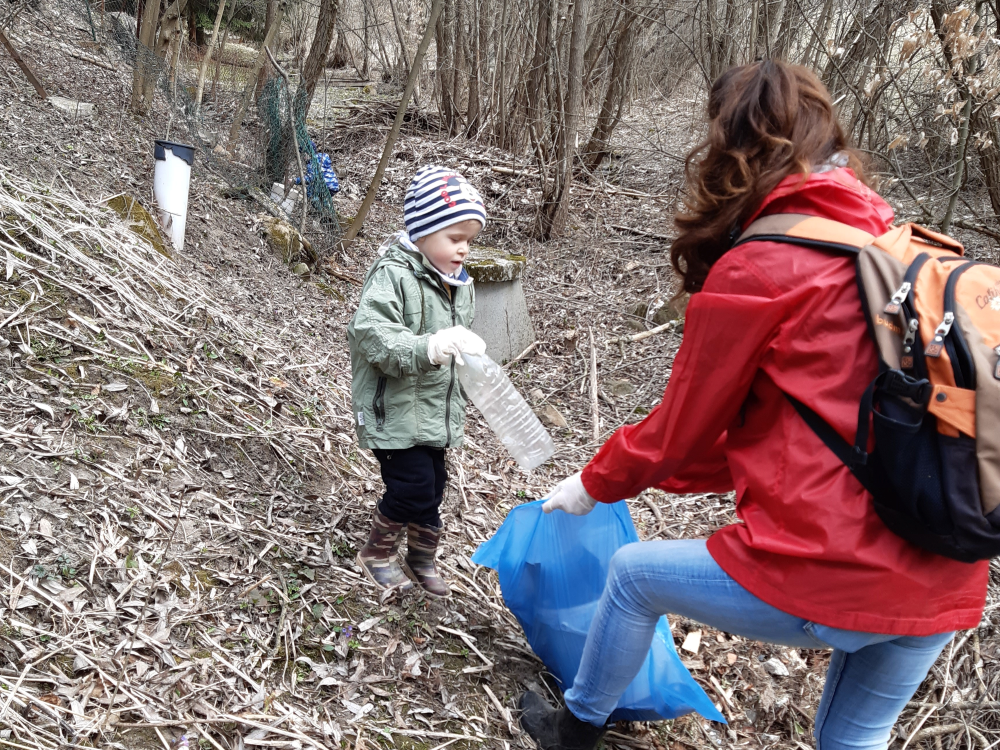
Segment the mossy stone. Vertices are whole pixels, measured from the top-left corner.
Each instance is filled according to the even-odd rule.
[[[510,282],[520,278],[526,264],[526,256],[510,254],[492,247],[472,246],[464,264],[465,268],[474,281],[481,283],[491,283]]]
[[[114,197],[107,201],[107,205],[118,214],[130,230],[149,241],[156,251],[168,258],[172,257],[161,235],[159,225],[151,214],[133,197],[123,194]]]
[[[301,247],[301,239],[298,231],[288,222],[278,218],[270,217],[264,221],[264,228],[271,246],[281,257],[285,263],[290,263],[298,258]]]

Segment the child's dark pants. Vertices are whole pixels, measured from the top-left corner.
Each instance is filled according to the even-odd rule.
[[[373,451],[380,464],[382,477],[387,489],[377,509],[385,516],[396,523],[414,523],[424,526],[441,527],[439,511],[446,482],[445,449],[420,446],[399,450],[385,450],[377,449]]]

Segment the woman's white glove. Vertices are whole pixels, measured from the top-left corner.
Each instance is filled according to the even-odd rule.
[[[461,354],[465,353],[477,356],[486,355],[486,343],[477,335],[461,325],[436,331],[428,338],[428,356],[431,363],[435,365],[445,365],[452,356],[458,364],[464,364]]]
[[[562,481],[550,492],[546,501],[543,505],[543,511],[548,514],[555,510],[560,510],[573,515],[581,516],[590,513],[596,505],[597,501],[588,494],[582,482],[581,476],[582,472],[578,472]]]

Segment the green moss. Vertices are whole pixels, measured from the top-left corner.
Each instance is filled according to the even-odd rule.
[[[120,195],[108,200],[107,205],[116,212],[133,232],[147,239],[156,251],[168,258],[172,257],[162,238],[158,224],[150,213],[135,199],[127,195]]]
[[[174,375],[161,369],[154,367],[150,367],[145,369],[140,368],[132,375],[140,381],[156,395],[159,396],[163,390],[166,390],[175,385]]]
[[[527,260],[525,256],[509,254],[492,247],[473,246],[465,262],[465,266],[471,276],[478,282],[494,283],[512,281],[520,277]]]
[[[344,295],[338,290],[330,284],[323,281],[316,281],[316,285],[320,290],[323,293],[328,297],[335,298],[343,302],[345,299]]]
[[[194,570],[193,577],[201,584],[203,588],[208,589],[214,588],[218,586],[218,580],[210,573],[212,572],[202,569]]]

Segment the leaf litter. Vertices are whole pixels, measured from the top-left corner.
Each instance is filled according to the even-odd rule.
[[[376,462],[356,448],[351,428],[343,330],[357,291],[330,281],[330,293],[348,303],[325,311],[341,339],[317,342],[326,353],[296,347],[297,331],[279,320],[282,305],[294,303],[298,328],[321,330],[322,320],[299,312],[311,303],[271,273],[222,276],[213,267],[246,260],[223,250],[228,231],[247,251],[259,226],[216,195],[212,178],[192,184],[191,213],[206,219],[189,227],[192,258],[165,259],[119,224],[117,217],[76,197],[145,186],[144,165],[125,141],[147,142],[154,131],[98,107],[99,134],[117,133],[105,158],[111,179],[81,172],[58,174],[69,195],[4,175],[0,195],[0,371],[0,604],[8,609],[0,636],[0,747],[175,747],[182,735],[203,747],[512,747],[532,744],[517,729],[515,698],[526,687],[553,689],[500,598],[495,576],[468,560],[515,503],[536,497],[593,455],[589,326],[599,350],[597,413],[603,438],[658,403],[683,329],[682,315],[665,327],[672,277],[664,256],[679,179],[677,165],[643,140],[653,115],[674,127],[663,141],[680,154],[698,131],[695,98],[641,107],[621,123],[622,150],[591,181],[575,185],[571,235],[543,246],[530,238],[540,179],[531,163],[480,144],[429,134],[425,120],[407,126],[361,241],[343,266],[361,276],[381,237],[398,228],[398,209],[412,168],[430,158],[459,166],[487,193],[494,219],[483,240],[531,257],[524,279],[538,343],[508,371],[534,407],[559,413],[557,461],[525,476],[504,455],[477,415],[470,413],[470,441],[451,462],[442,562],[456,595],[450,604],[380,597],[352,565],[379,486]],[[678,649],[695,630],[702,633],[697,653],[681,652],[687,666],[731,721],[725,728],[691,717],[653,725],[621,724],[607,737],[609,747],[807,747],[829,656],[759,644],[671,617]],[[995,565],[984,620],[979,629],[958,634],[900,719],[893,747],[987,747],[1000,736],[1000,651],[996,631],[998,577]],[[734,520],[731,496],[669,496],[650,490],[629,503],[641,538],[698,538]],[[321,138],[321,148],[341,157],[359,186],[373,172],[384,138],[382,105],[361,104]],[[39,174],[24,145],[67,136],[71,125],[29,102],[10,105],[28,138],[5,155],[26,173]],[[69,94],[80,96],[74,62],[62,58],[39,32],[36,46]],[[124,99],[131,79],[109,78]],[[349,178],[343,205],[349,214],[354,195]]]

